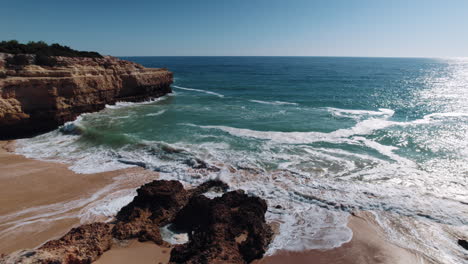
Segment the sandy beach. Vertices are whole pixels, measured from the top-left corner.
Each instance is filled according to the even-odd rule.
[[[7,254],[20,249],[33,248],[51,239],[60,237],[73,227],[82,224],[77,216],[81,209],[93,201],[117,190],[128,188],[135,188],[144,183],[158,177],[157,173],[137,168],[94,174],[77,174],[68,169],[66,164],[33,160],[11,153],[14,149],[14,141],[5,141],[0,143],[0,253]],[[139,175],[139,180],[115,182],[116,177],[135,179],[134,174]]]
[[[327,250],[312,250],[304,252],[279,252],[272,256],[266,257],[254,264],[280,264],[284,263],[305,264],[313,263],[316,264],[326,264],[330,263],[339,264],[395,264],[424,263],[433,263],[418,254],[397,246],[389,242],[385,239],[385,235],[377,224],[372,214],[367,212],[359,212],[354,215],[349,217],[348,227],[352,229],[353,233],[352,240],[335,249]]]
[[[406,264],[415,263],[422,264],[431,262],[418,254],[399,247],[388,242],[381,230],[376,224],[372,214],[365,212],[361,212],[355,215],[350,216],[348,225],[353,231],[353,237],[351,241],[337,248],[329,250],[313,250],[302,252],[278,252],[272,256],[268,256],[260,260],[252,262],[255,264],[282,264],[286,263],[303,264],[327,264],[331,263],[338,264]],[[95,264],[128,263],[131,261],[134,263],[149,264],[156,263],[168,263],[170,252],[170,248],[161,247],[151,243],[142,243],[135,241],[131,241],[128,245],[114,248],[104,254]]]
[[[167,248],[159,246],[151,242],[142,243],[135,240],[131,240],[127,245],[123,246],[118,246],[113,248],[109,251],[105,252],[94,264],[116,264],[139,263],[163,264],[169,262],[171,248]]]
[[[151,172],[138,168],[95,174],[77,174],[68,169],[66,164],[33,160],[11,153],[14,149],[14,141],[0,143],[0,216],[3,220],[0,226],[0,252],[7,254],[20,249],[33,248],[51,239],[59,237],[64,234],[71,228],[80,224],[80,219],[75,214],[87,204],[83,203],[71,208],[65,208],[61,211],[52,213],[48,210],[51,205],[64,204],[68,202],[79,201],[114,183],[117,176],[131,177],[136,173],[143,177],[138,181],[124,182],[114,189],[136,187],[151,179],[157,178],[157,173]],[[353,236],[352,240],[338,248],[327,250],[312,250],[304,252],[278,252],[254,263],[258,264],[303,263],[334,263],[353,264],[380,263],[384,264],[431,263],[417,254],[392,244],[385,239],[385,235],[376,223],[372,214],[363,211],[349,217],[348,226],[353,230]],[[128,244],[116,246],[102,256],[95,264],[126,263],[168,263],[171,249],[158,246],[152,243],[142,243],[129,240]]]

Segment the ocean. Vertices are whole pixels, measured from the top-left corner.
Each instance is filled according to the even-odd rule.
[[[240,188],[252,195],[257,195],[267,200],[269,205],[267,219],[280,224],[280,232],[271,244],[268,254],[281,250],[327,249],[339,246],[352,238],[352,232],[346,225],[348,216],[354,211],[366,210],[372,212],[390,240],[400,246],[418,251],[441,263],[466,263],[466,254],[457,243],[457,237],[468,236],[468,59],[305,57],[123,57],[148,67],[165,67],[174,72],[173,93],[150,102],[136,103],[116,103],[97,113],[86,114],[56,130],[33,138],[18,140],[18,152],[30,158],[68,162],[73,172],[92,173],[137,166],[160,172],[163,179],[176,179],[188,184],[196,184],[209,179],[222,179],[234,189]],[[98,198],[83,216],[111,216],[132,199],[136,192],[115,189],[114,195]]]

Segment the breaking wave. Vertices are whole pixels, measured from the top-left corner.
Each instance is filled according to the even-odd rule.
[[[251,194],[265,198],[270,205],[267,215],[268,221],[280,223],[280,231],[268,250],[269,255],[278,250],[298,250],[334,248],[352,239],[352,232],[347,226],[348,215],[354,210],[380,211],[379,220],[389,233],[394,231],[392,214],[443,224],[467,225],[463,204],[454,199],[446,200],[431,194],[437,188],[420,180],[430,177],[427,172],[420,170],[416,163],[398,154],[398,147],[381,143],[368,137],[390,127],[432,124],[448,118],[464,118],[468,115],[463,113],[434,113],[412,121],[400,122],[391,120],[395,112],[389,108],[376,111],[327,108],[323,110],[337,117],[355,120],[355,125],[329,132],[296,132],[264,131],[219,125],[200,125],[184,123],[196,130],[200,138],[222,138],[223,142],[192,143],[188,142],[169,143],[158,141],[141,140],[125,134],[114,134],[97,130],[85,120],[87,115],[80,116],[76,121],[68,123],[56,131],[30,139],[19,140],[17,152],[28,157],[72,163],[70,169],[80,173],[92,173],[138,166],[152,170],[159,171],[162,179],[176,179],[189,184],[198,184],[209,178],[222,179],[234,189],[240,188]],[[76,205],[66,205],[72,209],[82,205],[79,215],[84,223],[102,217],[109,219],[136,195],[133,189],[121,189],[113,187],[83,201],[75,201]],[[259,149],[250,152],[233,148],[228,142],[245,139],[254,140]],[[323,147],[323,143],[373,150],[377,155],[345,148]],[[192,170],[199,167],[216,169],[200,175]],[[25,224],[50,217],[43,214],[34,219],[26,219]],[[56,217],[72,217],[54,208]],[[145,116],[160,116],[168,110],[160,110]],[[425,199],[412,199],[415,193]],[[10,223],[14,229],[23,223]],[[399,187],[403,182],[408,186],[403,190]]]
[[[270,101],[254,100],[248,100],[251,102],[263,104],[274,105],[298,105],[297,103],[291,102],[275,101]]]
[[[223,95],[215,92],[199,89],[189,88],[177,86],[175,85],[173,85],[173,87],[179,89],[183,90],[194,91],[207,94],[218,96],[218,97],[222,98],[225,96]]]

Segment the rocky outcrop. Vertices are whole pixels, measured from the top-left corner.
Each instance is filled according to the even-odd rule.
[[[128,239],[137,238],[141,241],[152,241],[160,245],[164,244],[159,231],[159,227],[168,224],[172,221],[176,214],[187,202],[189,198],[187,192],[183,187],[181,183],[177,181],[154,181],[143,186],[137,190],[137,195],[131,203],[122,208],[116,217],[118,222],[113,230],[114,236],[119,239]]]
[[[458,242],[459,245],[465,249],[468,250],[468,242],[467,240],[459,239]]]
[[[271,228],[266,224],[264,216],[268,207],[265,201],[257,197],[248,196],[242,191],[226,192],[228,186],[220,181],[210,181],[190,190],[185,190],[179,181],[154,181],[139,188],[133,201],[122,209],[116,217],[116,221],[112,224],[100,223],[85,225],[73,229],[63,237],[57,240],[49,241],[37,249],[22,251],[0,258],[0,263],[47,263],[88,264],[94,261],[114,244],[118,243],[122,240],[135,239],[142,241],[152,241],[159,245],[171,246],[161,238],[160,228],[170,223],[176,230],[188,232],[190,241],[185,244],[175,246],[171,253],[170,263],[221,263],[244,264],[262,257],[272,238]],[[202,194],[212,190],[225,192],[221,197],[210,199]]]
[[[26,264],[60,264],[62,263],[77,264],[91,263],[106,251],[110,249],[113,243],[113,239],[111,235],[111,225],[104,223],[95,223],[84,225],[73,229],[60,239],[50,241],[41,246],[37,249],[33,250],[23,250],[7,256],[0,257],[0,263],[5,264],[21,263]]]
[[[0,53],[0,139],[16,137],[28,136],[54,129],[58,126],[74,119],[82,113],[99,111],[103,109],[106,104],[114,104],[118,101],[124,101],[137,102],[159,97],[171,92],[170,86],[173,80],[172,73],[165,69],[150,69],[135,63],[108,56],[102,58],[56,57],[58,66],[52,67],[34,65],[18,66],[9,65],[6,61],[10,54]]]
[[[225,193],[222,197],[210,199],[202,195],[193,197],[189,202],[177,215],[174,221],[175,228],[186,231],[191,236],[188,243],[176,246],[171,253],[170,263],[249,263],[254,260],[262,257],[272,238],[272,230],[266,223],[264,218],[267,208],[266,202],[258,197],[249,197],[242,190]]]

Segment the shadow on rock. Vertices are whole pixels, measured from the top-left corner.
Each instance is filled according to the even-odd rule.
[[[264,217],[267,210],[267,204],[262,198],[248,196],[242,190],[227,192],[228,186],[220,181],[209,181],[189,190],[185,190],[180,182],[157,180],[141,186],[137,191],[137,195],[132,202],[121,209],[113,223],[95,223],[81,226],[73,229],[60,239],[50,241],[34,250],[22,250],[0,258],[0,263],[42,263],[55,264],[59,263],[76,264],[88,264],[98,259],[103,253],[122,240],[135,239],[142,241],[151,241],[158,245],[171,246],[168,242],[163,240],[160,231],[161,227],[170,224],[176,229],[186,231],[189,235],[189,241],[184,244],[175,246],[171,253],[170,263],[248,263],[263,256],[272,238],[272,232]],[[209,191],[215,191],[225,193],[220,197],[210,199],[202,194]]]

